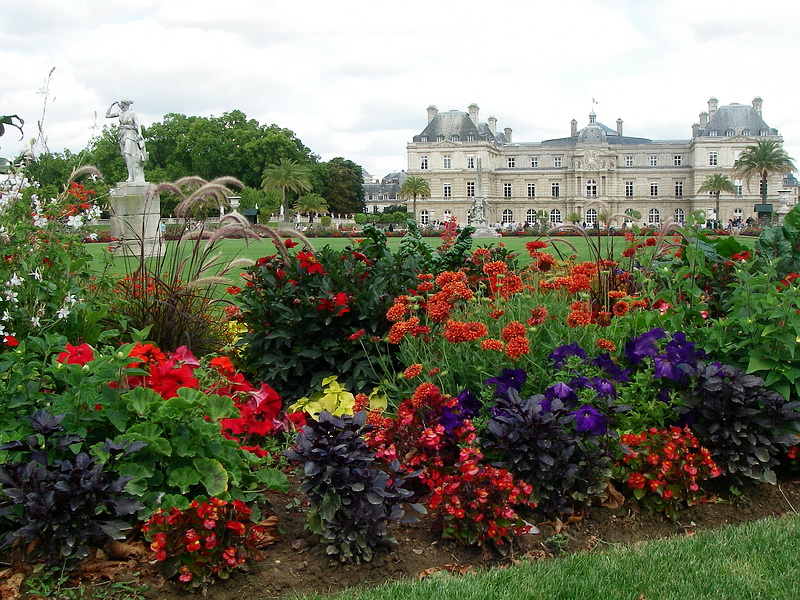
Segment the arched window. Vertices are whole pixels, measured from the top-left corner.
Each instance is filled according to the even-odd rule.
[[[658,209],[653,208],[649,210],[648,215],[648,223],[651,225],[656,225],[660,224],[660,213]]]
[[[624,213],[626,216],[624,223],[626,226],[630,226],[633,223],[634,219],[634,215],[635,211],[634,210],[629,208],[624,211]]]
[[[586,211],[585,219],[587,226],[594,226],[597,222],[597,218],[598,214],[596,209],[591,208]]]
[[[733,214],[734,218],[738,218],[741,219],[743,215],[743,210],[739,208],[735,209],[734,208]]]
[[[445,223],[449,222],[452,218],[452,211],[448,210],[444,210],[443,213],[443,220]]]
[[[537,215],[536,210],[532,209],[528,209],[526,212],[526,222],[530,225],[534,225],[537,221]]]
[[[554,225],[562,222],[561,219],[561,211],[557,209],[553,209],[550,213],[550,223]]]
[[[597,185],[596,180],[590,179],[586,182],[586,197],[597,197]]]
[[[505,209],[502,214],[502,223],[505,224],[512,223],[514,222],[513,213],[510,209]]]
[[[429,212],[426,210],[424,210],[420,212],[420,223],[424,225],[427,225],[429,221]]]
[[[676,208],[674,211],[674,221],[678,223],[683,224],[685,221],[685,212],[684,210],[680,208]]]

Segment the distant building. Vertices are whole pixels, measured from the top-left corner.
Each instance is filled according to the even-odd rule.
[[[531,224],[542,218],[551,224],[566,223],[570,214],[578,216],[578,222],[593,225],[603,213],[610,215],[637,211],[644,223],[656,225],[671,220],[683,223],[692,211],[701,209],[712,219],[715,203],[712,195],[696,193],[712,173],[729,173],[744,148],[763,138],[784,141],[762,118],[762,99],[757,97],[750,105],[732,104],[720,107],[717,98],[708,100],[708,111],[701,112],[689,139],[659,140],[623,135],[623,119],[617,119],[615,129],[602,124],[593,110],[586,125],[579,130],[577,120],[571,121],[569,136],[537,142],[513,142],[511,128],[497,129],[497,118],[491,117],[483,124],[479,119],[479,107],[472,103],[466,112],[453,110],[440,113],[434,105],[427,108],[427,126],[407,145],[408,175],[423,176],[430,184],[431,198],[417,200],[419,220],[424,223],[454,218],[465,224],[476,196],[488,199],[490,222]],[[753,205],[760,203],[759,182],[734,180],[737,195],[722,194],[719,220],[756,218]],[[776,173],[768,182],[769,201],[776,201],[784,180]],[[621,217],[612,226],[622,226]]]
[[[400,187],[407,177],[406,173],[402,171],[397,173],[390,173],[380,180],[374,180],[366,181],[369,176],[365,170],[365,183],[363,184],[366,210],[367,213],[372,213],[381,212],[390,205],[402,204],[406,201],[398,198]]]

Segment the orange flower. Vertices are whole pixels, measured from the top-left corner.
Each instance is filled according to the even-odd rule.
[[[619,317],[623,316],[629,312],[630,306],[627,302],[621,300],[616,302],[613,307],[613,311],[614,315]]]
[[[627,293],[623,291],[615,290],[610,290],[607,294],[609,298],[613,299],[618,300],[627,296]]]
[[[540,254],[537,251],[548,246],[548,244],[540,240],[535,241],[526,243],[525,245],[526,249],[532,257],[536,254]]]
[[[494,338],[490,338],[481,341],[480,345],[481,349],[485,350],[504,351],[504,345],[502,341]]]
[[[451,343],[455,343],[471,341],[475,341],[482,337],[488,336],[488,329],[483,323],[477,322],[463,322],[452,320],[448,320],[442,334],[445,339]]]
[[[531,317],[527,321],[528,324],[533,327],[543,324],[546,322],[548,314],[547,308],[542,305],[538,305],[538,307],[534,309],[530,309],[531,313]]]
[[[502,330],[501,337],[506,343],[515,338],[523,338],[527,341],[525,325],[517,321],[512,321]]]
[[[499,287],[501,296],[506,299],[513,295],[522,291],[524,286],[522,280],[519,276],[512,274],[506,276],[500,283]]]
[[[514,337],[507,342],[505,349],[505,354],[513,360],[517,360],[521,355],[530,353],[528,341],[526,337]]]
[[[483,267],[483,272],[488,276],[494,276],[505,273],[507,270],[507,266],[505,262],[501,261],[491,261],[493,262],[486,263]]]
[[[415,363],[406,368],[402,376],[406,379],[411,379],[417,377],[421,374],[422,370],[422,365],[419,363]]]
[[[601,349],[612,353],[616,351],[616,347],[613,341],[602,338],[596,341],[596,345]]]
[[[586,311],[581,311],[577,310],[571,312],[567,317],[566,322],[570,327],[587,326],[591,323],[591,313]]]

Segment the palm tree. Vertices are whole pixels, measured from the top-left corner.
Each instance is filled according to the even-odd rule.
[[[328,205],[326,200],[320,195],[315,193],[311,193],[299,197],[294,206],[294,210],[300,213],[307,213],[309,216],[309,223],[313,223],[313,219],[316,214],[328,211]]]
[[[271,165],[265,168],[262,182],[262,186],[265,191],[276,190],[281,190],[283,194],[284,221],[289,222],[289,205],[288,191],[299,194],[304,191],[310,191],[313,187],[310,180],[311,173],[308,167],[294,160],[282,158],[277,165]]]
[[[715,219],[718,229],[720,221],[720,195],[723,191],[734,195],[737,192],[735,186],[728,176],[723,174],[715,174],[708,177],[705,183],[698,189],[698,193],[702,193],[709,192],[714,194],[715,198]]]
[[[417,220],[417,213],[416,209],[417,201],[417,197],[428,198],[431,194],[429,184],[424,178],[417,176],[408,176],[400,187],[399,194],[400,198],[413,198],[413,205],[412,216],[415,221]]]
[[[793,160],[775,140],[759,140],[755,146],[747,146],[734,165],[732,173],[736,176],[742,177],[747,182],[754,178],[759,178],[761,185],[760,191],[763,206],[767,204],[767,186],[768,176],[773,173],[784,174],[796,170]]]

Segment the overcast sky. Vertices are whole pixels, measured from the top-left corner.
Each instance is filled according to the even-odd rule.
[[[128,97],[145,127],[169,113],[214,117],[237,108],[262,123],[289,128],[324,161],[339,155],[354,161],[378,177],[407,167],[405,145],[427,124],[426,109],[431,103],[443,111],[479,105],[481,122],[495,115],[498,128],[512,127],[514,141],[532,142],[568,135],[571,118],[584,126],[593,107],[599,121],[613,128],[621,117],[626,135],[660,139],[687,139],[711,95],[721,104],[750,104],[755,96],[763,97],[763,119],[784,136],[786,149],[800,166],[800,84],[796,67],[800,51],[800,4],[793,0],[560,0],[501,0],[494,2],[427,0],[382,1],[378,0],[19,0],[3,1],[0,13],[0,114],[18,114],[26,121],[24,140],[11,128],[0,140],[0,156],[14,156],[35,137],[44,106],[43,87],[52,68],[44,125],[49,151],[80,150],[106,121],[104,114],[111,102]]]

